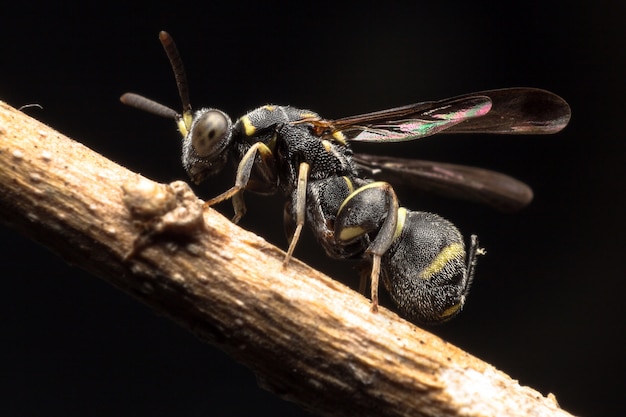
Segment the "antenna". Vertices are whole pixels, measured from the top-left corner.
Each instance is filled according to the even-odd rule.
[[[182,103],[182,115],[166,106],[140,95],[133,93],[125,93],[120,98],[122,103],[159,116],[176,120],[180,132],[184,138],[191,128],[193,117],[189,98],[188,83],[184,67],[180,55],[172,37],[165,31],[159,32],[159,38],[167,55],[171,65],[176,81],[180,98]]]
[[[161,31],[159,34],[159,38],[169,59],[176,81],[180,98],[182,103],[183,111],[183,115],[191,112],[191,106],[189,96],[188,84],[186,74],[183,63],[173,38],[166,31]]]
[[[133,93],[125,93],[120,97],[120,101],[124,104],[162,117],[173,119],[179,119],[180,115],[174,110],[164,105],[140,95]]]

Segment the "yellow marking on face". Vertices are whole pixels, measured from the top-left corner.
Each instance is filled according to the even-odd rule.
[[[253,135],[256,131],[256,127],[253,125],[248,116],[244,116],[240,119],[244,127],[245,134],[249,137]]]
[[[464,249],[462,244],[458,243],[453,243],[448,246],[444,248],[426,268],[420,273],[419,277],[427,280],[439,272],[451,261],[455,259],[464,257]]]
[[[342,145],[346,145],[347,143],[345,135],[340,131],[336,131],[331,134],[332,138],[338,143]]]
[[[187,136],[191,128],[193,121],[193,113],[190,111],[184,111],[181,117],[177,117],[176,122],[179,131],[183,137]]]
[[[176,121],[177,125],[177,127],[183,138],[187,136],[188,132],[188,130],[185,122],[183,118],[181,118]]]
[[[190,129],[193,121],[193,115],[191,111],[187,111],[183,113],[183,118],[182,118],[187,129],[188,130]]]
[[[329,153],[331,152],[332,148],[332,146],[330,142],[326,140],[322,140],[322,144],[325,150]]]

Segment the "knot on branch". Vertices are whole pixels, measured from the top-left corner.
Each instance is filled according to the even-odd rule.
[[[122,185],[123,201],[132,216],[134,225],[140,232],[126,258],[131,257],[147,245],[159,235],[166,235],[179,238],[192,239],[202,232],[206,230],[203,213],[203,201],[196,196],[187,183],[180,181],[176,181],[169,184],[160,184],[142,177],[138,177]]]

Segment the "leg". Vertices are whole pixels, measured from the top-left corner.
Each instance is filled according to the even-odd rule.
[[[243,197],[243,192],[246,188],[250,179],[252,171],[255,166],[261,171],[264,180],[269,184],[275,185],[277,181],[276,177],[274,157],[270,149],[263,142],[257,142],[250,147],[238,165],[236,176],[235,185],[225,192],[205,202],[205,207],[211,206],[232,197],[235,215],[232,221],[236,224],[245,213],[246,209]],[[261,159],[261,163],[255,165],[257,154]]]
[[[287,253],[283,263],[284,268],[289,263],[298,240],[306,218],[306,199],[308,176],[310,167],[308,163],[300,163],[296,193],[296,202],[295,211],[296,215],[295,222],[295,230],[291,239]]]
[[[364,252],[372,257],[372,269],[370,274],[372,311],[377,311],[378,305],[378,291],[381,263],[382,257],[397,237],[402,229],[403,222],[399,218],[399,204],[393,188],[386,182],[372,182],[354,191],[342,204],[337,215],[335,226],[335,235],[340,242],[347,244],[367,234],[375,233],[375,237]]]

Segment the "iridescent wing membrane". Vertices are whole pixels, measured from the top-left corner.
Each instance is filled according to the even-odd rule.
[[[334,132],[341,131],[350,141],[375,142],[396,142],[413,140],[439,133],[539,134],[553,134],[564,128],[569,121],[571,113],[569,106],[562,98],[548,91],[532,88],[508,88],[475,93],[438,101],[424,102],[391,109],[328,121],[321,121],[324,129]],[[507,175],[480,168],[429,161],[362,154],[356,154],[353,158],[365,173],[393,183],[400,183],[419,189],[440,193],[449,196],[483,203],[504,211],[516,211],[528,205],[533,197],[532,190],[525,184]]]

